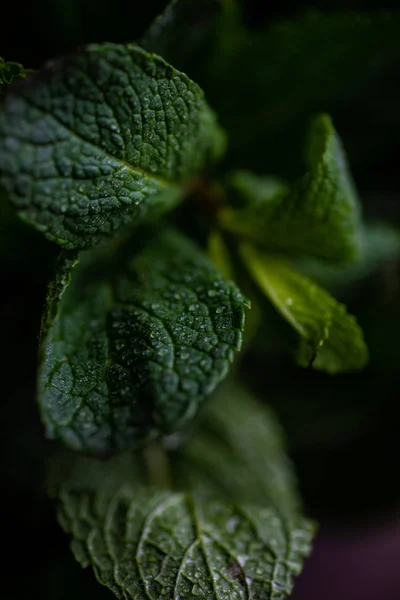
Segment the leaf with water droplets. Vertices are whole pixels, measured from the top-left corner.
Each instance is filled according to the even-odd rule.
[[[24,81],[12,86],[2,105],[0,113],[0,186],[6,190],[17,214],[66,249],[91,247],[121,228],[174,207],[184,194],[193,177],[223,151],[224,137],[201,89],[184,74],[176,70],[159,57],[147,53],[136,45],[93,44],[79,52],[49,63]]]
[[[83,567],[92,566],[99,581],[110,588],[118,598],[128,600],[248,600],[253,597],[262,600],[285,599],[291,593],[295,576],[302,570],[303,562],[309,553],[315,525],[299,514],[290,466],[282,447],[279,428],[272,413],[259,404],[238,386],[228,388],[207,407],[206,416],[189,445],[179,450],[172,466],[182,461],[190,472],[190,481],[177,470],[176,487],[160,489],[146,485],[146,472],[139,468],[141,460],[124,452],[106,463],[88,459],[78,458],[56,493],[59,503],[59,519],[62,526],[72,537],[72,550]],[[60,465],[55,464],[55,472],[59,475]],[[205,454],[199,457],[196,448]],[[246,463],[251,473],[246,474]]]
[[[265,249],[289,252],[296,255],[308,255],[330,260],[344,262],[356,259],[360,249],[361,236],[360,231],[360,204],[347,165],[342,145],[329,116],[322,114],[314,118],[310,125],[306,153],[308,169],[305,175],[289,186],[270,178],[260,178],[251,174],[241,172],[230,179],[229,184],[233,190],[234,198],[242,196],[244,208],[227,208],[220,213],[221,222],[226,229]]]
[[[195,414],[199,404],[227,374],[230,363],[241,344],[245,308],[248,304],[234,284],[224,279],[199,248],[178,232],[164,229],[160,232],[147,232],[141,241],[132,239],[118,246],[102,247],[82,254],[80,263],[72,269],[69,255],[49,293],[48,312],[43,325],[39,382],[39,402],[49,437],[60,439],[70,447],[92,453],[104,454],[177,429]]]
[[[339,303],[327,292],[316,284],[293,269],[282,259],[276,256],[263,254],[249,245],[241,245],[241,255],[248,269],[260,287],[284,318],[289,322],[299,335],[300,343],[296,356],[297,362],[302,366],[307,367],[311,366],[316,369],[326,371],[332,374],[344,371],[354,371],[363,368],[368,361],[368,350],[361,329],[352,315],[348,314],[345,306]]]

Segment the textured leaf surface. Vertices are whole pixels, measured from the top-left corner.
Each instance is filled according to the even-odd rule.
[[[201,50],[206,50],[205,45],[210,33],[214,28],[222,9],[221,0],[199,0],[195,2],[191,0],[172,0],[161,15],[153,22],[149,29],[140,40],[139,45],[148,51],[159,55],[176,67],[185,71]]]
[[[273,172],[289,175],[298,170],[298,155],[304,123],[314,113],[324,111],[332,113],[346,125],[347,138],[351,141],[354,154],[362,154],[365,160],[372,150],[377,157],[386,140],[382,133],[390,135],[394,122],[398,125],[396,110],[398,104],[397,77],[400,48],[398,32],[400,16],[398,11],[368,13],[344,11],[318,13],[309,11],[295,19],[277,20],[267,27],[247,30],[238,22],[226,22],[216,37],[215,53],[211,57],[202,82],[210,102],[217,111],[230,138],[229,153],[231,164],[261,172],[267,167]],[[390,120],[385,116],[390,109]]]
[[[80,264],[70,273],[70,260],[59,272],[59,281],[52,287],[42,342],[42,361],[39,378],[39,401],[49,436],[60,439],[73,448],[101,454],[153,437],[161,432],[173,431],[196,412],[199,403],[227,373],[234,351],[240,349],[246,301],[233,283],[224,280],[202,252],[181,234],[167,230],[148,239],[140,250],[131,242],[120,247],[113,256],[104,256],[97,250],[84,254]]]
[[[239,501],[261,505],[267,503],[283,516],[299,511],[300,502],[296,488],[296,481],[291,463],[286,455],[283,432],[273,412],[254,398],[247,390],[237,383],[228,382],[222,385],[217,391],[214,398],[204,409],[201,415],[202,419],[198,428],[188,434],[188,440],[182,451],[178,453],[173,471],[178,485],[188,482],[188,487],[213,490],[220,495]]]
[[[290,323],[300,336],[300,344],[296,358],[300,365],[306,367],[310,366],[333,374],[338,372],[358,370],[366,365],[368,358],[368,350],[364,341],[362,332],[354,317],[348,314],[344,305],[340,304],[329,294],[310,280],[290,268],[284,260],[271,255],[261,255],[249,245],[243,245],[241,249],[242,257],[247,267],[263,291],[286,320]]]
[[[286,599],[292,590],[294,576],[301,571],[304,558],[309,554],[314,525],[299,515],[287,496],[296,497],[289,465],[286,460],[273,415],[235,387],[234,397],[229,393],[215,399],[218,410],[210,403],[206,410],[207,415],[189,446],[180,450],[176,459],[184,462],[190,475],[190,481],[178,471],[177,489],[160,489],[146,486],[146,474],[138,467],[141,461],[125,453],[105,463],[79,458],[58,492],[60,524],[72,537],[72,549],[78,561],[84,566],[92,565],[99,581],[110,588],[118,598],[138,600],[199,600],[248,600],[253,597],[261,600]],[[247,465],[250,470],[244,481],[240,481]],[[60,473],[61,465],[54,464],[55,472]],[[202,458],[196,450],[206,453]],[[224,411],[229,422],[223,421]]]
[[[101,45],[91,45],[81,52],[51,63],[11,90],[5,99],[0,114],[0,183],[9,193],[11,201],[20,217],[34,225],[50,239],[67,248],[91,246],[124,225],[136,222],[150,213],[171,208],[179,200],[188,181],[222,150],[223,136],[200,88],[187,77],[156,56],[148,54],[137,46],[106,43]]]
[[[294,253],[300,253],[337,261],[351,261],[356,257],[359,250],[360,238],[359,226],[360,216],[359,202],[347,167],[344,153],[339,139],[328,116],[320,115],[311,122],[306,151],[308,172],[288,188],[270,194],[263,179],[257,183],[255,176],[251,178],[242,176],[236,179],[240,185],[236,192],[245,191],[245,199],[254,198],[243,210],[226,209],[221,216],[222,223],[229,230],[250,240],[267,249],[280,249]]]

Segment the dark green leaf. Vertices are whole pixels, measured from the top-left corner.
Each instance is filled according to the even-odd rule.
[[[172,207],[182,196],[192,177],[222,151],[224,138],[200,88],[189,79],[159,58],[133,45],[107,44],[89,46],[81,52],[51,63],[18,86],[14,86],[4,101],[0,115],[0,183],[9,193],[10,199],[19,216],[39,229],[50,239],[68,248],[85,248],[112,234],[124,225],[135,223],[141,218]]]
[[[242,245],[241,254],[247,267],[260,287],[281,314],[292,326],[300,336],[300,344],[296,357],[297,362],[302,366],[315,368],[333,374],[338,372],[359,370],[365,366],[368,360],[368,350],[364,341],[362,332],[354,317],[348,314],[345,307],[313,282],[292,269],[285,261],[272,255],[263,255],[248,245]]]
[[[209,100],[218,113],[230,139],[229,156],[234,166],[264,172],[267,165],[269,171],[287,175],[297,171],[300,138],[306,120],[316,112],[327,111],[341,118],[350,134],[353,151],[367,158],[369,149],[376,151],[387,141],[382,136],[383,129],[389,135],[394,121],[398,127],[398,119],[395,107],[398,103],[398,63],[400,56],[399,30],[400,16],[398,11],[393,13],[309,12],[295,19],[274,21],[267,29],[246,30],[238,21],[221,30],[202,82]],[[374,128],[371,136],[370,121]],[[389,108],[390,120],[386,117]]]
[[[230,382],[221,386],[212,401],[205,406],[199,428],[191,433],[187,443],[178,454],[174,467],[177,484],[188,483],[189,487],[212,489],[216,492],[239,501],[261,505],[268,503],[279,513],[287,514],[296,512],[300,507],[292,465],[286,455],[282,431],[273,412],[254,398],[246,389],[236,383]]]
[[[110,588],[118,598],[134,600],[196,600],[201,597],[210,600],[285,599],[292,591],[294,577],[301,571],[304,558],[308,555],[315,526],[297,513],[297,502],[290,466],[284,454],[278,428],[272,414],[235,386],[235,391],[230,391],[215,399],[218,409],[210,405],[199,431],[188,447],[180,450],[177,458],[190,474],[190,480],[178,472],[177,488],[157,489],[146,484],[146,474],[139,468],[140,460],[125,453],[107,462],[78,458],[55,495],[59,498],[59,522],[72,537],[72,549],[77,560],[84,566],[92,566],[99,581]],[[55,472],[60,473],[62,463],[53,465]]]
[[[215,26],[222,9],[221,0],[183,0],[172,0],[168,5],[163,14],[158,17],[139,41],[139,45],[149,52],[156,53],[179,69],[186,70],[188,65],[198,53],[205,43],[210,32]]]
[[[360,238],[360,210],[357,195],[347,168],[345,157],[340,141],[328,116],[320,115],[311,122],[306,151],[308,172],[286,190],[279,182],[272,182],[262,178],[258,181],[255,175],[240,174],[233,180],[237,195],[244,192],[246,207],[240,210],[228,209],[222,212],[221,221],[225,228],[254,242],[264,248],[310,255],[331,260],[350,261],[355,259],[359,250]]]
[[[39,378],[39,401],[49,436],[60,439],[71,447],[93,453],[103,454],[177,429],[195,413],[200,403],[226,375],[235,350],[240,349],[246,301],[232,282],[226,282],[207,258],[194,244],[177,232],[166,230],[149,238],[140,250],[131,240],[106,258],[97,250],[83,254],[81,262],[71,273],[71,258],[67,258],[50,293],[42,340],[42,359]]]

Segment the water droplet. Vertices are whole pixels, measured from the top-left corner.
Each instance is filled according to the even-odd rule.
[[[243,567],[248,559],[248,556],[246,555],[240,555],[236,557],[240,566]]]
[[[288,298],[285,300],[285,304],[289,306],[291,306],[293,304],[293,300],[292,298]]]
[[[226,528],[229,533],[233,533],[238,523],[238,519],[237,517],[233,517],[229,519],[228,520],[226,524]]]

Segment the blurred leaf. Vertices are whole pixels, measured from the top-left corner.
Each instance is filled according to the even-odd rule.
[[[213,229],[210,234],[208,241],[208,254],[212,262],[221,274],[228,279],[234,279],[234,269],[228,247],[225,243],[222,234],[218,229]]]
[[[237,175],[231,183],[236,186],[236,194],[242,193],[247,201],[244,209],[224,209],[220,215],[221,224],[230,231],[267,249],[287,251],[325,258],[329,260],[350,261],[355,259],[359,250],[360,207],[357,196],[347,165],[343,149],[330,119],[327,115],[318,115],[310,124],[306,153],[308,170],[306,174],[286,189],[279,182],[246,174]]]
[[[215,45],[215,49],[201,82],[212,105],[217,111],[230,138],[229,157],[233,166],[261,172],[267,169],[287,176],[297,172],[299,145],[304,122],[315,112],[329,112],[338,118],[346,140],[350,139],[352,154],[362,153],[364,160],[374,150],[376,158],[381,146],[391,133],[394,121],[399,128],[400,123],[395,108],[399,101],[398,84],[389,73],[393,70],[398,73],[400,46],[398,32],[400,21],[400,13],[309,12],[296,19],[275,21],[265,29],[247,30],[237,22],[221,28]]]
[[[289,267],[285,261],[275,256],[262,254],[248,245],[242,245],[241,256],[248,269],[260,287],[281,314],[292,326],[300,336],[300,345],[296,355],[296,360],[302,367],[311,367],[334,374],[343,371],[352,371],[362,369],[368,361],[368,350],[364,341],[362,332],[354,317],[348,314],[345,307],[339,303],[324,290],[311,281]]]
[[[385,265],[392,263],[400,258],[400,231],[385,223],[371,223],[362,229],[361,236],[360,255],[357,261],[348,265],[337,265],[309,258],[301,260],[295,262],[296,267],[323,286],[331,290],[336,290],[340,288],[347,288],[378,271],[385,268]]]
[[[261,176],[245,170],[238,170],[228,174],[225,182],[227,199],[227,203],[229,207],[240,208],[249,208],[262,203],[280,193],[287,192],[288,186],[283,180],[271,175],[265,175]]]
[[[172,0],[161,15],[157,17],[148,30],[140,39],[138,44],[149,52],[157,54],[161,56],[176,68],[188,72],[187,68],[200,51],[206,51],[205,44],[210,32],[214,29],[221,11],[221,0],[180,0]]]
[[[275,415],[266,405],[261,403],[240,384],[231,381],[221,385],[211,401],[203,409],[198,428],[191,432],[187,442],[178,453],[173,464],[173,472],[178,486],[188,482],[189,487],[205,487],[234,500],[262,505],[268,502],[279,512],[286,514],[294,513],[300,509],[301,503],[296,488],[296,480],[291,463],[285,453],[284,435]]]

